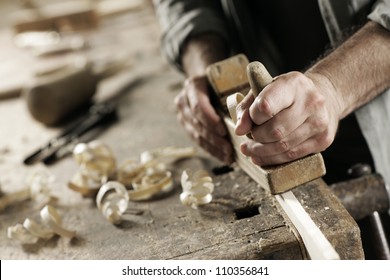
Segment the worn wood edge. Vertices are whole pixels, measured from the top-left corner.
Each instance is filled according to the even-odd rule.
[[[298,257],[302,254],[294,236],[285,237],[285,239],[280,243],[276,245],[269,241],[277,239],[282,235],[282,227],[271,229],[265,232],[255,232],[252,234],[225,240],[223,242],[210,245],[197,250],[188,252],[184,254],[171,256],[168,260],[187,260],[191,259],[218,260],[224,259],[229,260],[249,260],[270,259],[279,260],[304,259],[304,257]]]
[[[249,83],[248,79],[246,75],[246,67],[249,62],[247,58],[244,54],[240,54],[233,56],[215,63],[207,67],[206,74],[211,85],[213,89],[218,95],[222,94],[226,94],[226,92],[231,92],[240,91],[240,89],[248,87]],[[231,77],[227,80],[226,76]],[[225,77],[222,80],[221,77]]]
[[[250,86],[252,90],[252,93],[256,98],[260,92],[269,84],[273,81],[273,79],[263,64],[258,61],[253,61],[247,65],[247,69],[246,70]]]
[[[316,154],[288,163],[273,167],[262,168],[251,162],[250,158],[242,154],[240,150],[240,144],[248,139],[246,136],[237,136],[235,133],[235,125],[229,117],[225,117],[224,121],[229,132],[236,156],[236,161],[239,166],[254,180],[263,188],[269,191],[273,194],[279,194],[290,190],[302,184],[318,178],[324,175],[326,171],[324,162],[321,154]]]
[[[341,259],[346,260],[355,260],[364,259],[364,253],[359,226],[336,195],[331,190],[321,177],[315,180],[302,185],[292,191],[305,210],[315,223],[321,230],[338,253]],[[331,213],[326,214],[324,213],[331,211]]]
[[[307,260],[309,257],[306,247],[300,234],[295,226],[291,220],[288,215],[283,209],[282,207],[278,202],[274,196],[275,202],[275,206],[279,211],[279,212],[282,216],[284,218],[285,224],[289,229],[289,231],[293,234],[295,238],[298,242],[301,254],[303,259]]]
[[[276,200],[277,200],[290,219],[302,238],[302,239],[310,258],[314,260],[338,260],[341,258],[332,245],[304,209],[293,193],[290,191],[279,195],[275,195]]]
[[[270,173],[270,178],[272,189],[275,189],[275,194],[284,192],[292,189],[300,185],[316,179],[325,175],[326,171],[324,161],[321,154],[317,153],[305,157],[285,164],[279,165],[275,167],[263,168]]]

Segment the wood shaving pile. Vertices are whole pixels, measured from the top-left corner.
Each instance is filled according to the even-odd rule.
[[[129,201],[137,201],[148,200],[159,194],[171,191],[173,187],[172,173],[167,168],[168,163],[183,158],[195,156],[195,149],[191,147],[186,148],[168,147],[142,152],[138,159],[128,159],[117,165],[115,157],[110,148],[100,141],[93,141],[89,143],[81,143],[75,146],[73,153],[75,160],[80,168],[68,184],[70,189],[80,192],[83,196],[92,197],[96,196],[96,202],[98,207],[109,221],[114,224],[119,224],[122,220],[122,215],[126,212]]]
[[[17,224],[8,228],[8,233],[7,231],[8,238],[18,240],[22,244],[33,244],[37,243],[41,239],[48,239],[52,238],[56,234],[69,239],[73,238],[75,236],[75,232],[66,229],[62,226],[62,222],[61,218],[56,209],[53,206],[47,205],[40,211],[41,222],[39,223],[30,218],[26,218],[23,224]]]
[[[45,205],[40,212],[40,222],[37,222],[31,218],[26,218],[22,224],[20,223],[7,228],[7,234],[8,238],[16,240],[23,244],[35,244],[41,239],[47,240],[51,238],[55,235],[59,235],[64,237],[71,238],[75,237],[75,232],[65,229],[62,225],[62,221],[60,216],[56,209],[49,204],[57,200],[57,198],[51,195],[51,186],[55,177],[46,170],[36,170],[27,177],[26,183],[28,187],[22,190],[12,193],[4,195],[0,197],[0,210],[2,210],[9,206],[18,204],[28,200],[32,200],[39,205]]]

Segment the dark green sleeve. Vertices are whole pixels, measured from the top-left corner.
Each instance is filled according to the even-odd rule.
[[[220,2],[216,0],[154,0],[156,15],[159,21],[162,31],[162,35],[161,42],[162,50],[170,63],[174,65],[180,70],[182,70],[181,61],[181,55],[182,47],[189,38],[202,33],[213,32],[218,34],[228,42],[229,38]]]

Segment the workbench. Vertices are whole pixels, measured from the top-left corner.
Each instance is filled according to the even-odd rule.
[[[56,177],[52,190],[59,200],[56,206],[62,217],[65,228],[76,230],[76,237],[71,240],[60,237],[54,237],[44,242],[26,246],[7,238],[7,228],[37,214],[41,208],[32,202],[27,202],[8,208],[0,213],[0,259],[303,259],[308,257],[301,241],[292,224],[273,196],[262,189],[234,164],[228,168],[196,147],[177,121],[173,100],[181,87],[184,78],[168,66],[159,49],[159,29],[150,4],[145,4],[143,8],[103,22],[97,31],[102,41],[110,42],[112,53],[124,47],[130,52],[133,66],[101,84],[95,97],[98,100],[123,88],[127,89],[119,105],[119,120],[97,137],[112,149],[119,162],[137,156],[143,151],[168,146],[185,147],[192,146],[197,148],[197,156],[172,163],[171,167],[175,184],[172,191],[154,199],[142,202],[131,202],[130,207],[142,210],[142,215],[127,217],[125,222],[117,226],[111,225],[97,208],[93,199],[84,197],[66,186],[78,167],[72,157],[68,157],[46,168]],[[23,158],[59,132],[62,127],[47,127],[35,121],[27,112],[24,101],[22,97],[0,101],[0,181],[4,194],[24,188],[25,176],[38,166],[26,166],[22,164]],[[320,178],[299,187],[292,191],[343,259],[364,259],[358,226]],[[197,209],[185,206],[178,200],[181,192],[180,175],[184,169],[196,170],[205,168],[212,175],[215,185],[212,202]],[[18,54],[10,42],[12,34],[11,30],[2,30],[0,34],[0,44],[8,47],[9,53]],[[10,57],[2,53],[1,58],[11,64]]]

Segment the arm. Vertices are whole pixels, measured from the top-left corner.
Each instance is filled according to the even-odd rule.
[[[340,107],[339,118],[341,119],[364,104],[365,104],[390,87],[390,32],[370,20],[364,27],[342,45],[335,51],[313,66],[306,74],[309,75],[322,75],[331,83],[337,96],[338,102]]]
[[[212,106],[209,97],[206,70],[207,66],[226,57],[228,52],[227,46],[229,41],[221,8],[218,1],[178,0],[155,0],[156,13],[162,27],[162,47],[167,59],[187,76],[182,90],[175,99],[178,111],[177,115],[179,120],[188,133],[199,145],[222,161],[229,163],[233,161],[233,151],[225,128],[221,119]]]
[[[239,121],[236,128],[236,133],[242,135],[251,132],[255,141],[250,140],[243,144],[241,149],[244,154],[251,157],[256,164],[263,165],[277,164],[290,161],[312,153],[323,151],[333,142],[337,129],[338,121],[353,111],[377,96],[385,89],[390,87],[390,33],[376,23],[369,21],[366,25],[329,55],[318,62],[305,73],[293,72],[278,76],[272,83],[263,90],[260,96],[254,101],[252,97],[248,96],[238,109]]]

